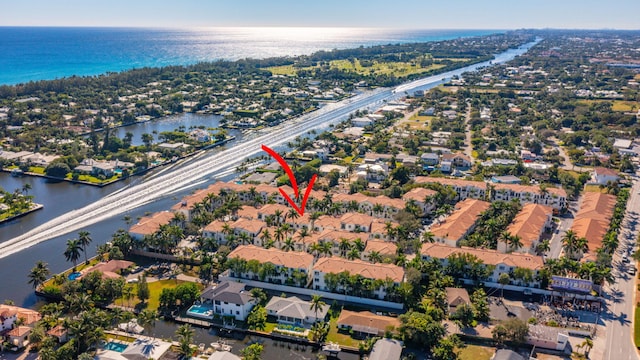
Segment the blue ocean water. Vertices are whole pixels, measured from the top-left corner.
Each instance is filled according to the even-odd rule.
[[[264,58],[278,56],[309,54],[318,50],[340,49],[375,45],[445,40],[501,32],[494,30],[397,30],[350,28],[205,28],[183,29],[119,28],[11,27],[0,27],[0,84],[15,84],[35,80],[52,79],[76,75],[93,75],[136,68],[172,65],[183,65],[222,59],[231,60],[246,58]]]

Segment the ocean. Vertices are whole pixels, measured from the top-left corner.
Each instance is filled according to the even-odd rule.
[[[303,55],[320,50],[341,49],[376,45],[436,41],[504,32],[499,30],[401,30],[354,28],[205,28],[183,29],[119,28],[55,27],[0,27],[0,84],[15,84],[38,80],[45,80],[73,76],[95,75],[126,70],[134,68],[192,64],[207,61]]]

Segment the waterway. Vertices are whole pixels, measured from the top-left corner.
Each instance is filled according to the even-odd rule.
[[[35,228],[70,211],[99,202],[106,207],[113,205],[105,201],[105,196],[120,190],[149,182],[147,179],[157,177],[156,173],[168,174],[171,169],[163,168],[142,177],[135,177],[104,188],[100,188],[64,183],[50,183],[43,179],[26,177],[22,178],[14,178],[6,174],[0,174],[0,186],[9,190],[20,188],[26,183],[30,183],[32,187],[30,194],[34,195],[37,202],[45,205],[45,209],[0,226],[0,244]],[[9,299],[21,306],[32,306],[38,301],[27,282],[27,274],[37,260],[42,260],[48,263],[52,272],[59,272],[71,266],[65,260],[63,254],[66,240],[76,236],[77,230],[66,235],[58,236],[7,256],[0,256],[0,277],[2,281],[0,288],[0,300]],[[126,214],[134,219],[150,212],[165,210],[178,202],[180,198],[197,187],[204,187],[216,179],[228,177],[233,173],[209,172],[202,176],[195,176],[182,182],[182,186],[178,190],[151,197],[143,205],[134,207],[126,212],[108,217],[82,228],[91,233],[93,240],[90,250],[90,255],[94,253],[97,245],[105,243],[117,229],[129,227],[123,219]],[[339,114],[332,114],[332,118],[320,118],[315,120],[318,127],[345,117],[351,112],[370,105],[374,102],[378,105],[384,100],[403,95],[387,90],[366,99],[366,103],[350,99]],[[434,87],[451,77],[489,64],[489,63],[475,65],[430,78],[415,85],[423,89]],[[199,159],[197,157],[171,166],[179,169],[188,168],[189,164],[204,159],[216,162],[216,153],[250,141],[249,139],[239,139],[221,149],[216,149]],[[531,44],[498,56],[499,60],[506,60],[527,51]],[[202,117],[190,114],[180,115],[198,119]],[[132,129],[143,132],[153,131],[152,127],[142,130]],[[294,129],[293,125],[287,124],[285,129]],[[153,123],[133,125],[137,126],[149,126]],[[126,198],[121,200],[124,207],[127,202]],[[299,135],[303,134],[308,128],[299,131]],[[167,127],[170,130],[176,127],[172,125]],[[192,124],[184,123],[187,128]]]

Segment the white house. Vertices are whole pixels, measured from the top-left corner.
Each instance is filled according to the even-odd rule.
[[[327,315],[330,305],[326,304],[319,309],[316,314],[315,310],[312,310],[311,303],[300,299],[294,296],[285,298],[277,296],[273,296],[266,306],[267,314],[274,316],[278,319],[278,322],[292,324],[299,326],[309,326],[316,322],[324,320]]]
[[[232,281],[225,281],[217,285],[207,288],[200,296],[202,303],[212,305],[213,313],[222,316],[233,316],[236,320],[243,321],[246,319],[253,307],[258,301],[245,288],[244,284]]]
[[[605,185],[610,182],[617,182],[620,178],[617,172],[614,170],[602,167],[596,167],[593,172],[592,181],[598,184]]]

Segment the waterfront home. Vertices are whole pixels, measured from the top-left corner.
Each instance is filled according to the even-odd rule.
[[[124,260],[110,260],[107,262],[101,262],[93,266],[83,269],[80,278],[84,277],[88,274],[96,271],[101,273],[103,279],[114,279],[122,277],[118,272],[131,267],[135,264],[133,262]]]
[[[372,293],[372,297],[384,300],[387,294],[387,288],[384,286],[398,286],[404,281],[405,273],[404,268],[392,264],[370,263],[360,260],[351,260],[335,257],[326,257],[318,260],[313,267],[313,289],[322,291],[333,292],[345,292],[349,290],[342,287],[341,283],[335,283],[327,280],[327,274],[334,274],[347,273],[352,276],[360,276],[365,279],[373,280],[373,286],[369,289]],[[374,282],[377,280],[381,282]]]
[[[312,304],[308,301],[302,300],[295,296],[283,298],[285,297],[273,296],[266,306],[267,314],[277,318],[279,323],[293,324],[297,326],[307,327],[319,321],[323,321],[325,319],[330,308],[330,305],[324,304],[318,311],[312,310]]]
[[[6,333],[5,337],[5,341],[9,343],[13,347],[20,349],[25,348],[29,343],[29,336],[31,333],[31,327],[25,326],[20,325],[15,327]]]
[[[383,338],[376,341],[370,354],[368,358],[370,360],[400,360],[402,355],[403,343],[399,340],[387,338]]]
[[[401,326],[400,320],[396,317],[392,317],[379,315],[366,311],[357,312],[346,310],[342,310],[337,321],[337,327],[342,330],[350,331],[361,336],[384,336],[387,331],[393,332]]]
[[[602,246],[602,242],[609,229],[611,220],[616,202],[616,196],[597,192],[585,192],[582,198],[578,212],[575,214],[573,223],[571,229],[577,238],[586,238],[588,246],[587,253],[578,252],[574,254],[566,254],[571,258],[583,261],[595,261],[597,256],[596,250]]]
[[[16,322],[20,319],[23,325],[30,325],[36,322],[42,318],[41,314],[37,311],[16,306],[10,305],[0,304],[0,333],[8,330],[13,328]]]
[[[435,224],[431,226],[430,230],[434,237],[435,241],[446,244],[453,247],[458,246],[460,241],[474,229],[476,222],[482,213],[490,208],[490,203],[483,201],[469,198],[460,202],[455,205],[455,210],[443,221]]]
[[[245,321],[252,309],[257,304],[257,300],[253,297],[249,291],[245,290],[245,285],[234,281],[224,281],[219,284],[209,287],[200,295],[200,299],[203,305],[207,305],[211,307],[213,313],[222,317],[233,317],[237,320],[241,321]]]
[[[553,213],[553,209],[547,206],[536,204],[526,204],[516,216],[506,230],[510,235],[519,237],[522,246],[518,248],[514,248],[502,241],[498,241],[497,250],[504,253],[513,251],[532,254],[536,254],[536,248],[544,232],[549,230],[553,225],[552,219]]]
[[[303,252],[288,252],[273,248],[266,249],[251,245],[240,245],[227,256],[228,261],[232,261],[232,265],[230,269],[230,276],[236,278],[242,278],[263,281],[278,284],[284,284],[292,281],[294,277],[294,272],[298,276],[305,276],[304,285],[306,285],[308,276],[311,272],[314,260],[313,255]],[[256,273],[253,271],[256,270],[243,265],[253,261],[262,264],[271,264],[269,271],[264,271]]]
[[[465,304],[471,306],[471,301],[468,293],[466,289],[462,288],[446,287],[445,290],[447,299],[448,311],[449,314],[454,313],[458,306]]]
[[[220,351],[218,350],[209,356],[207,360],[242,360],[242,358],[228,351]]]
[[[517,253],[512,253],[504,254],[493,250],[463,247],[452,247],[437,243],[432,243],[423,245],[420,251],[423,261],[427,261],[432,258],[439,259],[446,266],[449,256],[467,254],[472,255],[481,261],[485,266],[489,266],[492,271],[490,275],[484,280],[490,282],[497,283],[500,276],[503,273],[511,275],[517,267],[530,270],[534,280],[527,284],[520,280],[511,280],[514,285],[533,287],[540,286],[536,280],[538,272],[543,269],[544,265],[542,257],[533,255]]]
[[[168,211],[162,211],[154,213],[149,216],[143,217],[139,219],[138,223],[137,223],[130,227],[129,234],[132,238],[132,239],[140,241],[146,236],[150,236],[154,234],[159,230],[161,226],[166,225],[170,225],[175,217],[175,213]]]

